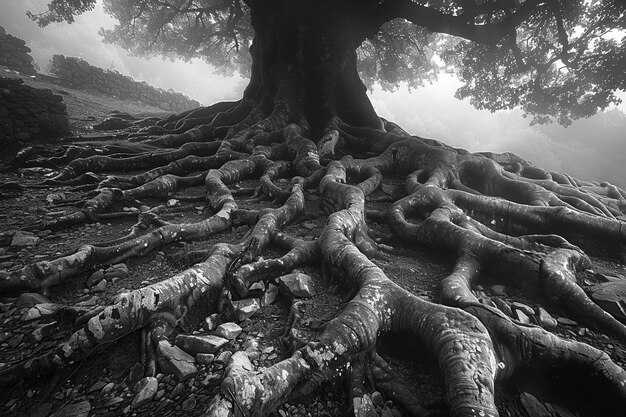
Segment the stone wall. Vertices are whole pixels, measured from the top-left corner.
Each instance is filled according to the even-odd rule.
[[[70,133],[69,124],[65,106],[62,102],[62,97],[52,93],[51,89],[37,89],[24,85],[22,80],[18,78],[0,78],[0,146],[9,142],[28,140],[39,137],[44,138],[57,137]]]
[[[50,65],[50,72],[64,83],[71,87],[91,91],[95,91],[103,94],[120,98],[134,100],[160,108],[168,111],[179,112],[199,107],[200,103],[172,90],[167,91],[155,88],[144,82],[137,82],[130,77],[123,75],[116,71],[105,70],[92,66],[87,62],[79,58],[54,55]]]
[[[35,74],[36,72],[33,64],[33,60],[30,55],[31,49],[25,45],[25,41],[6,33],[4,29],[0,25],[0,66],[4,66],[17,71],[23,74]]]

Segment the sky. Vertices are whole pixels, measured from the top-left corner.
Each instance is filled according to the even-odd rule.
[[[451,76],[442,76],[438,82],[411,91],[403,86],[393,92],[384,91],[375,85],[369,95],[378,114],[399,124],[410,133],[439,140],[472,151],[512,152],[544,168],[568,173],[582,179],[611,182],[626,188],[626,104],[614,107],[591,118],[577,121],[567,128],[555,124],[546,126],[530,126],[520,110],[493,112],[476,110],[469,102],[454,99],[454,92],[461,83]],[[44,71],[53,54],[81,57],[92,65],[107,69],[113,69],[156,87],[178,91],[206,105],[225,100],[239,99],[248,81],[236,74],[231,77],[225,77],[216,73],[210,65],[198,59],[187,62],[159,58],[145,59],[131,56],[120,47],[104,44],[98,34],[100,27],[111,28],[115,22],[104,13],[100,4],[92,11],[77,17],[75,24],[58,23],[42,29],[25,16],[26,9],[36,13],[46,10],[47,0],[0,0],[0,25],[9,33],[25,40],[36,63]],[[626,102],[626,95],[621,91],[620,95]]]

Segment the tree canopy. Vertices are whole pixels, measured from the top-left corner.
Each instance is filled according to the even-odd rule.
[[[626,88],[626,3],[616,0],[425,0],[359,1],[361,13],[354,16],[363,31],[352,34],[354,47],[358,48],[360,75],[367,85],[378,81],[384,88],[392,89],[404,82],[413,88],[433,79],[442,71],[454,72],[464,84],[455,95],[461,99],[468,98],[475,107],[492,111],[519,107],[537,123],[555,121],[567,126],[574,119],[590,116],[612,104],[621,102],[614,92]],[[105,41],[119,45],[136,55],[178,57],[185,59],[201,57],[226,74],[236,69],[246,74],[251,62],[248,50],[254,36],[250,23],[250,9],[256,6],[257,1],[225,0],[104,0],[104,10],[118,21],[114,29],[101,29]],[[53,0],[45,13],[28,15],[42,26],[61,21],[73,22],[74,15],[93,9],[96,0]]]

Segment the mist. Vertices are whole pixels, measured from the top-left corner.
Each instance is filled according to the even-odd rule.
[[[390,93],[376,86],[368,94],[379,115],[394,121],[411,133],[435,139],[472,151],[512,152],[544,168],[568,173],[581,179],[610,182],[626,188],[626,124],[625,105],[611,108],[591,118],[576,121],[567,128],[557,125],[531,126],[520,110],[503,111],[495,113],[477,110],[466,101],[460,101],[452,97],[460,81],[445,75],[437,83],[410,91],[405,85]],[[7,32],[25,40],[40,71],[44,72],[53,53],[81,57],[94,66],[115,70],[156,87],[178,91],[206,105],[219,101],[239,99],[248,81],[237,74],[228,77],[218,74],[212,66],[196,58],[188,62],[158,58],[146,59],[132,56],[117,46],[104,44],[97,32],[101,27],[110,28],[115,22],[104,13],[100,4],[93,11],[77,17],[74,24],[52,24],[43,30],[25,16],[27,9],[35,13],[45,10],[48,0],[0,0],[0,24]]]

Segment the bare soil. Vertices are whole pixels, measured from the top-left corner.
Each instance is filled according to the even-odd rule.
[[[0,393],[0,416],[46,416],[79,402],[89,401],[92,416],[139,415],[200,416],[212,397],[224,367],[217,363],[200,367],[196,377],[180,384],[171,376],[159,376],[159,397],[139,410],[129,410],[134,395],[129,372],[141,355],[140,334],[131,334],[70,369],[27,386],[17,385]],[[80,275],[71,283],[52,289],[46,296],[54,303],[72,305],[81,302],[96,306],[113,303],[115,295],[169,277],[191,265],[190,254],[219,241],[234,242],[242,238],[248,227],[242,227],[211,237],[205,242],[170,245],[143,258],[127,261],[130,277],[107,283],[105,291],[95,292],[86,288],[86,280],[93,271]],[[0,198],[0,236],[76,211],[85,197],[81,191],[67,187],[45,187],[40,185],[53,171],[41,168],[29,168],[0,175],[0,183],[17,182],[25,189],[21,192],[2,191]],[[15,307],[16,295],[0,298],[0,365],[27,359],[45,351],[69,336],[76,328],[73,317],[63,315],[42,320],[24,321],[24,310]],[[0,269],[12,270],[43,259],[51,259],[75,250],[82,244],[108,240],[126,235],[137,219],[130,207],[119,207],[129,213],[129,217],[67,229],[59,232],[42,231],[35,233],[42,239],[35,246],[15,247],[6,239],[0,242]],[[438,281],[452,270],[453,257],[426,248],[409,246],[394,239],[396,251],[388,260],[377,262],[391,279],[419,296],[436,301]],[[434,359],[416,344],[400,335],[389,335],[378,350],[415,389],[417,396],[429,404],[443,403],[443,388]],[[86,139],[92,132],[91,125],[99,122],[114,110],[141,116],[164,115],[161,110],[144,105],[69,89],[52,83],[50,79],[39,77],[26,82],[38,88],[50,88],[63,96],[74,133]],[[258,366],[268,366],[285,358],[287,353],[280,340],[289,312],[289,305],[280,299],[241,323],[244,332],[225,348],[233,352],[258,342],[259,357],[253,361]],[[498,389],[497,395],[501,416],[526,416],[518,397],[521,392],[530,392],[540,400],[575,411],[571,395],[560,389],[561,382],[537,375],[518,379]],[[316,265],[302,270],[314,278],[316,295],[307,300],[304,320],[298,330],[313,341],[322,325],[342,309],[348,295],[343,289],[334,290],[324,280],[321,268]],[[330,386],[305,404],[284,405],[275,415],[324,416],[339,416],[351,414],[340,386]],[[623,367],[626,360],[626,347],[605,336],[578,325],[560,325],[553,331],[567,338],[584,341],[605,351]],[[315,189],[307,193],[307,215],[285,230],[290,234],[308,239],[317,239],[326,221],[319,207],[319,195]],[[485,299],[499,298],[508,303],[521,302],[533,308],[543,306],[555,318],[563,315],[545,300],[526,298],[518,289],[493,287],[496,277],[488,277],[478,290]],[[212,214],[202,202],[185,203],[184,196],[202,195],[203,189],[195,188],[170,197],[179,201],[163,217],[172,222],[198,221]],[[594,248],[589,248],[593,255],[594,271],[583,274],[583,279],[593,283],[594,272],[626,279],[626,269]],[[31,334],[37,327],[56,321],[54,332],[36,344]],[[256,202],[244,196],[236,198],[242,208],[258,209],[274,204],[268,201]],[[378,405],[383,415],[402,415],[402,410],[390,403]],[[387,226],[371,221],[374,229],[382,235],[391,234]],[[581,400],[577,407],[581,414],[594,415]],[[383,209],[390,203],[372,202],[370,208]],[[198,326],[193,329],[180,329],[181,332],[205,332]],[[147,200],[141,202],[151,206],[162,202]],[[387,180],[390,186],[400,178]],[[255,186],[253,180],[242,186]],[[372,197],[383,196],[381,190]],[[111,382],[110,390],[102,387]],[[50,198],[54,193],[62,198]]]

